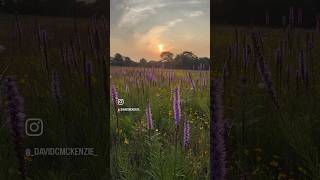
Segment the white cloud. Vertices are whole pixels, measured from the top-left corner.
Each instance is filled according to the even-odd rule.
[[[187,15],[190,17],[197,17],[202,15],[205,13],[202,11],[194,11],[189,14]]]
[[[111,38],[113,38],[111,44],[111,52],[114,53],[119,52],[138,60],[140,57],[151,58],[155,60],[159,58],[158,44],[162,44],[165,51],[178,52],[186,49],[190,49],[196,52],[203,52],[201,50],[207,48],[202,46],[202,44],[206,44],[209,38],[208,37],[209,26],[205,25],[204,22],[209,22],[208,17],[203,15],[208,11],[210,0],[111,0]],[[196,16],[202,16],[205,20],[199,20]]]
[[[170,27],[174,26],[178,23],[179,23],[183,21],[182,19],[177,19],[173,20],[167,23],[169,24],[166,26]]]
[[[135,25],[145,20],[151,16],[157,14],[159,8],[161,8],[174,5],[178,5],[195,4],[199,4],[204,2],[201,0],[188,0],[190,1],[182,0],[174,0],[176,1],[170,0],[125,0],[121,5],[121,7],[124,11],[118,25],[121,27]]]
[[[122,17],[119,23],[119,26],[132,25],[136,24],[144,20],[151,15],[156,13],[155,9],[151,7],[147,7],[133,8],[126,7],[127,11]]]

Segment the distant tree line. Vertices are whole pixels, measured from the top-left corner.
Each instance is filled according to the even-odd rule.
[[[15,14],[13,13],[22,14],[35,15],[56,16],[75,16],[79,17],[105,14],[107,13],[106,6],[107,0],[84,1],[72,0],[0,0],[0,12],[4,13],[8,13]]]
[[[163,68],[182,69],[191,69],[198,70],[196,69],[208,70],[210,65],[210,58],[206,57],[200,57],[202,58],[197,57],[194,53],[187,51],[185,51],[181,53],[174,56],[174,54],[170,52],[162,52],[160,56],[160,60],[156,61],[153,60],[149,61],[143,58],[139,60],[139,62],[134,61],[130,58],[122,55],[118,53],[113,56],[115,57],[111,57],[111,65],[114,66],[140,67],[151,67],[158,68],[165,67]]]
[[[269,17],[269,21],[270,25],[277,26],[281,26],[285,17],[287,22],[288,22],[290,7],[294,9],[293,13],[296,21],[298,20],[298,16],[302,15],[303,22],[302,26],[315,26],[316,21],[319,17],[320,7],[320,0],[217,0],[211,1],[213,5],[212,13],[214,18],[215,23],[224,24],[231,24],[262,25],[266,25],[266,15],[270,16]]]

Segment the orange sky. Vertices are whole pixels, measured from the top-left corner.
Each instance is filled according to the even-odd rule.
[[[111,57],[116,53],[131,57],[133,60],[137,61],[142,58],[146,58],[148,60],[158,60],[160,57],[160,47],[164,51],[170,51],[175,54],[180,53],[183,51],[191,51],[201,57],[210,57],[210,0],[112,0],[111,3]]]

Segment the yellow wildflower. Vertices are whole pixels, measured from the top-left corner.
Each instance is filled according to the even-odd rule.
[[[126,139],[125,137],[124,144],[129,144],[129,142],[127,138]]]
[[[24,159],[27,161],[31,162],[32,160],[32,156],[24,156]]]
[[[270,162],[270,165],[274,167],[278,167],[278,165],[279,165],[277,161],[273,160]]]
[[[120,134],[124,131],[120,128],[117,128],[116,132],[119,134]]]

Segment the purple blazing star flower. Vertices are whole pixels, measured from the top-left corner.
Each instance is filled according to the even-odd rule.
[[[19,165],[19,169],[21,176],[22,179],[25,180],[26,178],[26,163],[24,157],[23,143],[24,131],[25,120],[24,107],[24,101],[23,97],[21,97],[14,77],[7,77],[4,81],[3,86],[4,90],[3,92],[6,99],[7,118],[9,123],[10,123],[10,128],[12,141],[15,147],[16,155]]]
[[[58,74],[57,71],[53,71],[52,74],[51,89],[52,87],[51,91],[52,89],[52,95],[57,104],[60,105],[61,96],[60,89],[60,79]]]
[[[181,104],[180,99],[180,95],[179,88],[175,88],[173,94],[173,109],[175,122],[176,126],[179,126],[180,121],[181,117],[181,109],[180,102]]]
[[[113,103],[116,108],[118,104],[118,93],[114,84],[113,84],[111,88],[111,94]]]
[[[211,140],[210,145],[211,157],[210,155],[211,173],[211,179],[214,180],[223,180],[225,179],[226,169],[226,162],[225,139],[225,124],[223,112],[224,111],[222,99],[223,90],[221,85],[220,87],[216,79],[211,84],[212,93],[211,100],[211,110],[210,133],[210,138]]]
[[[190,125],[188,120],[186,116],[184,123],[184,127],[183,142],[184,148],[187,149],[189,145],[190,141]]]
[[[147,129],[153,129],[153,124],[152,115],[150,102],[148,99],[147,104],[145,111],[147,123]]]

